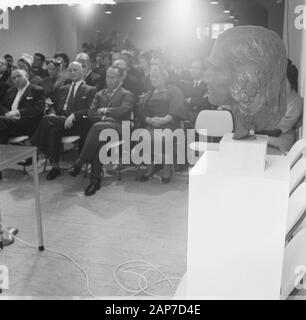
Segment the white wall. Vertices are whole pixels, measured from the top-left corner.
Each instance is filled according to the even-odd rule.
[[[60,51],[67,53],[72,59],[78,50],[78,30],[76,18],[73,13],[73,9],[65,5],[57,6],[38,6],[24,7],[22,10],[18,8],[13,11],[9,11],[9,30],[0,30],[0,58],[6,53],[12,54],[16,61],[22,52],[24,52],[32,55],[36,52],[40,52],[48,56],[53,56],[55,52]]]
[[[54,32],[55,39],[56,45],[56,50],[54,51],[58,51],[65,52],[72,60],[75,56],[76,52],[78,52],[79,45],[78,44],[78,30],[76,18],[73,13],[73,8],[64,5],[60,6],[56,6],[53,8],[54,12],[54,19],[56,22],[56,32]]]
[[[6,52],[12,54],[15,59],[18,59],[21,53],[25,52],[31,54],[39,52],[49,55],[54,54],[56,47],[56,40],[54,34],[54,30],[55,26],[53,17],[54,7],[38,6],[33,7],[26,7],[22,10],[18,8],[15,11],[9,10],[9,29],[7,30],[0,29],[0,54],[1,58]]]

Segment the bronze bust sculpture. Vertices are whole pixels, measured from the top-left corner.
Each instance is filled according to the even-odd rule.
[[[208,64],[207,76],[209,99],[212,104],[219,105],[228,105],[231,109],[234,121],[234,135],[233,139],[241,139],[249,137],[256,131],[274,129],[286,111],[286,69],[287,57],[286,50],[282,41],[276,33],[263,27],[251,26],[243,26],[230,29],[221,34],[217,40],[209,57]]]

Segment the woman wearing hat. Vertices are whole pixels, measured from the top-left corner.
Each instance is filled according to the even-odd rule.
[[[38,85],[41,82],[42,78],[36,75],[35,74],[31,69],[31,68],[33,61],[33,57],[30,55],[26,53],[25,53],[18,59],[17,64],[18,68],[25,70],[28,74],[30,83],[34,85]]]

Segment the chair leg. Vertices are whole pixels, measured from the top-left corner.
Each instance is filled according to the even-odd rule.
[[[86,163],[85,168],[84,177],[86,178],[87,177],[88,169],[89,166],[88,163]]]
[[[62,161],[66,160],[64,158],[64,147],[62,143],[61,142],[60,150],[62,157]]]
[[[117,171],[118,169],[118,181],[121,181],[122,179],[121,166],[119,163],[118,167]]]
[[[26,175],[27,174],[26,167],[27,166],[23,166],[23,174]]]
[[[46,170],[48,159],[46,155],[45,160],[43,172],[46,172]]]
[[[174,179],[175,173],[175,165],[173,162],[172,167],[172,181]]]

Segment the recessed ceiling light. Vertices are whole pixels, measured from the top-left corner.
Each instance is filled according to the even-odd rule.
[[[224,13],[230,13],[230,8],[229,4],[224,4]]]

